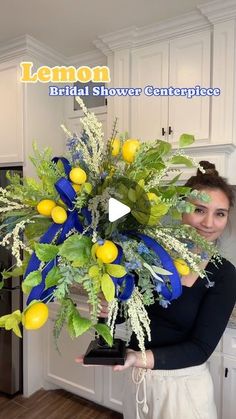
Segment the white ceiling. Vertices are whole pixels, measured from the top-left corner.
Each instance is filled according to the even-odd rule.
[[[65,56],[72,56],[95,49],[93,42],[98,36],[132,26],[141,27],[181,15],[194,10],[197,5],[210,2],[208,0],[0,0],[0,45],[14,38],[27,34],[46,44]]]

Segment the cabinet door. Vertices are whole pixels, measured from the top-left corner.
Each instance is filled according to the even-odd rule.
[[[5,63],[0,65],[0,101],[1,105],[0,120],[0,163],[4,164],[19,163],[23,162],[23,87],[19,80],[19,71],[18,64],[13,62]]]
[[[155,139],[165,139],[165,135],[162,135],[162,128],[166,131],[168,116],[168,97],[154,96],[146,96],[142,90],[141,96],[134,97],[136,96],[131,97],[131,135],[144,140]],[[164,42],[159,44],[138,48],[132,52],[131,73],[131,86],[144,89],[147,86],[152,86],[156,88],[161,87],[168,87],[168,43]]]
[[[170,42],[169,82],[169,86],[180,88],[189,88],[197,86],[206,87],[210,87],[210,32],[204,30],[204,32],[176,39]],[[195,96],[189,99],[184,96],[170,96],[169,105],[169,125],[173,131],[170,136],[171,142],[176,143],[182,133],[189,133],[194,135],[196,140],[203,142],[208,141],[209,137],[210,99],[208,96]]]
[[[235,419],[236,405],[236,396],[235,398],[236,392],[236,359],[232,357],[224,356],[223,359],[223,378],[222,376],[223,384],[223,389],[222,412],[222,419]]]
[[[214,389],[214,395],[218,416],[218,418],[220,418],[221,406],[221,386],[222,366],[222,362],[221,353],[217,352],[214,352],[211,356],[208,361],[209,370],[213,381]]]
[[[58,344],[61,354],[58,353],[53,342],[53,326],[57,311],[57,308],[51,308],[50,313],[50,317],[45,328],[44,362],[44,371],[45,387],[49,389],[49,383],[55,384],[80,396],[98,403],[102,404],[103,386],[102,371],[102,367],[85,367],[75,363],[76,356],[84,354],[92,338],[91,334],[88,333],[83,335],[77,339],[72,340],[69,336],[67,331],[63,328]],[[80,311],[83,316],[88,315],[87,310],[80,307]]]
[[[117,372],[113,371],[112,367],[105,367],[104,365],[103,369],[104,379],[103,384],[104,382],[104,397],[103,401],[105,406],[113,410],[117,411],[121,413],[123,412],[122,405],[123,407],[123,395],[124,383],[126,379],[127,371]]]

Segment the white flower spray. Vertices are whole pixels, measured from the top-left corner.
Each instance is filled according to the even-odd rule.
[[[33,253],[32,249],[25,245],[23,241],[20,239],[20,235],[21,235],[25,228],[26,224],[33,223],[35,222],[32,220],[26,219],[28,220],[23,220],[16,224],[16,225],[13,230],[4,237],[2,241],[0,241],[0,245],[4,247],[9,246],[11,246],[11,250],[12,254],[16,259],[16,264],[19,268],[22,264],[21,255],[21,250],[25,250],[27,252],[31,254]]]
[[[151,342],[150,321],[148,315],[143,302],[143,297],[136,286],[130,299],[126,302],[129,321],[130,321],[131,329],[136,335],[138,341],[139,347],[142,353],[142,358],[145,366],[146,364],[145,341],[145,336],[147,336],[149,342],[150,340]]]
[[[12,196],[10,192],[0,187],[0,213],[12,211],[21,209],[29,207],[24,204],[20,204],[19,202],[13,200]]]
[[[110,329],[111,335],[114,336],[115,322],[117,317],[118,311],[118,300],[119,299],[115,298],[110,302],[109,301],[108,308],[108,317],[107,324]]]

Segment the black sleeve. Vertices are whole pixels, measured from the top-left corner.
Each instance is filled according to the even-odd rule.
[[[195,323],[188,340],[180,343],[152,349],[154,357],[154,369],[179,369],[199,365],[205,362],[211,355],[218,343],[226,327],[234,306],[236,299],[236,271],[234,266],[228,262],[220,277],[213,287],[209,288],[201,304]]]

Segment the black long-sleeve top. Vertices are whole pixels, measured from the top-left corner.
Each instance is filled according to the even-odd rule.
[[[208,279],[216,284],[212,287],[208,288],[206,286],[207,280],[199,277],[191,287],[183,286],[183,291],[181,296],[177,299],[172,301],[168,307],[164,308],[157,302],[147,308],[148,314],[151,321],[151,342],[146,342],[145,347],[152,350],[154,357],[154,369],[178,369],[202,364],[209,358],[217,345],[224,331],[236,301],[236,269],[228,260],[222,259],[223,263],[216,266],[211,260],[207,265],[205,269],[208,273]],[[137,341],[133,333],[129,347],[139,351]]]

